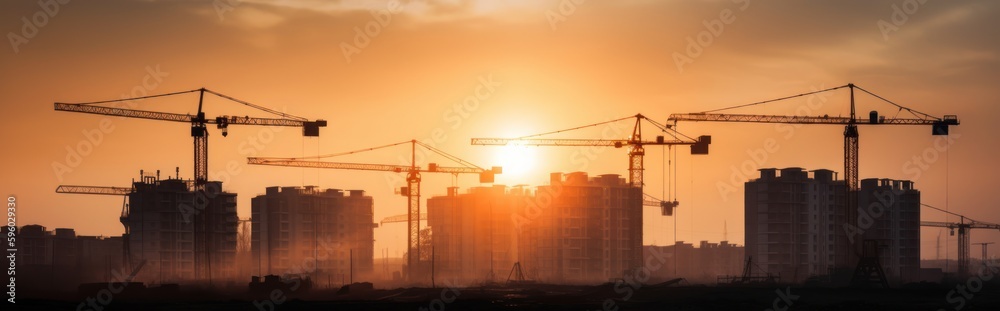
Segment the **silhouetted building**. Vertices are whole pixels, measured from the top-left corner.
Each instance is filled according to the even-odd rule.
[[[716,284],[719,276],[734,275],[741,275],[744,262],[744,247],[731,244],[726,240],[719,243],[711,243],[702,240],[697,248],[690,244],[679,241],[672,245],[662,246],[648,245],[644,246],[644,266],[649,272],[653,281],[661,281],[676,278],[684,278],[691,283]]]
[[[370,275],[373,271],[374,247],[374,209],[372,197],[365,195],[363,190],[348,190],[346,196],[344,191],[336,189],[321,190],[313,185],[305,187],[268,187],[265,194],[252,198],[251,237],[251,253],[258,275],[309,275],[318,280],[334,279],[339,280],[350,278],[352,270],[356,281],[359,275]]]
[[[920,192],[914,188],[914,182],[903,180],[877,179],[861,179],[859,198],[859,207],[866,212],[871,220],[871,225],[867,228],[862,226],[864,239],[878,240],[880,246],[880,262],[890,282],[909,282],[921,280],[920,269]],[[859,221],[859,227],[867,222]]]
[[[193,281],[206,281],[235,280],[235,259],[238,221],[236,209],[237,194],[222,192],[222,182],[207,182],[204,192],[196,191],[193,181],[177,179],[161,179],[157,176],[142,176],[140,181],[133,182],[134,192],[129,195],[129,212],[125,220],[130,230],[127,241],[133,267],[145,259],[146,264],[137,276],[136,281],[162,283],[185,283]]]
[[[530,192],[518,187],[512,189],[499,185],[491,187],[471,187],[467,193],[459,194],[456,187],[449,188],[448,195],[432,197],[427,202],[427,223],[431,230],[431,242],[435,258],[435,274],[438,278],[451,281],[457,285],[468,285],[479,284],[485,281],[505,281],[509,271],[517,259],[517,228],[510,223],[516,212],[521,211],[530,198]]]
[[[72,290],[80,283],[106,281],[111,280],[114,272],[121,272],[123,260],[121,237],[88,236],[77,236],[74,229],[58,228],[53,231],[47,231],[45,227],[38,225],[26,225],[18,228],[17,235],[19,249],[17,267],[18,285],[28,289],[42,289],[64,291]]]
[[[642,265],[642,194],[640,188],[632,187],[619,175],[609,174],[591,178],[582,172],[567,173],[565,181],[561,173],[551,173],[550,185],[538,187],[534,200],[527,205],[521,223],[522,230],[519,246],[521,263],[531,277],[544,282],[567,283],[595,283],[623,277]]]
[[[828,275],[836,265],[840,241],[844,241],[844,192],[845,182],[836,179],[833,171],[823,169],[812,171],[812,178],[803,168],[787,168],[779,170],[768,168],[759,170],[761,177],[745,183],[745,226],[746,256],[752,256],[755,263],[768,273],[780,275],[783,281],[800,282],[813,275]]]

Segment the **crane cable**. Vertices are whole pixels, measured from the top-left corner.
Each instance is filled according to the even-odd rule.
[[[831,91],[847,87],[850,85],[843,85],[841,86],[825,89],[794,95],[768,100],[745,104],[722,108],[704,111],[699,113],[709,113],[751,106],[769,103],[784,100],[805,96],[811,95],[819,93]]]
[[[579,129],[601,125],[607,124],[629,119],[635,116],[631,116],[629,117],[622,118],[601,122],[587,125],[561,130],[543,133],[525,136],[519,137],[515,139],[522,139],[529,138],[546,135],[560,133]]]
[[[367,148],[344,152],[328,154],[312,156],[306,156],[298,158],[261,158],[264,159],[273,159],[290,160],[311,159],[315,159],[328,158],[346,155],[375,150],[396,146],[408,143],[411,143],[411,141],[405,141],[401,142],[385,145],[375,147]]]
[[[942,120],[940,118],[903,106],[885,98],[856,85],[850,84],[809,92],[773,99],[734,106],[727,107],[704,111],[699,113],[710,113],[746,107],[764,104],[779,101],[805,96],[831,91],[851,86],[880,100],[897,107],[900,111],[904,110],[921,119],[927,119]]]
[[[84,105],[88,106],[109,103],[132,101],[177,95],[198,92],[203,90],[206,92],[231,101],[262,111],[289,119],[300,121],[307,121],[307,119],[261,106],[223,94],[207,89],[198,89],[151,95],[137,97],[89,102],[75,103],[60,103],[63,104]]]

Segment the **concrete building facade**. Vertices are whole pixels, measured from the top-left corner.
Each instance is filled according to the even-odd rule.
[[[839,247],[846,236],[842,227],[844,223],[845,182],[836,179],[833,171],[822,169],[808,172],[801,168],[791,168],[779,169],[760,169],[760,178],[745,182],[745,226],[746,256],[752,256],[753,261],[768,273],[780,275],[782,281],[800,282],[813,275],[829,275],[836,265]]]
[[[161,179],[157,176],[141,176],[141,180],[133,183],[133,193],[129,194],[129,210],[123,221],[129,229],[126,242],[131,256],[130,263],[134,266],[145,260],[146,264],[137,275],[136,281],[155,283],[226,282],[235,281],[235,263],[238,219],[236,208],[236,194],[222,191],[222,182],[208,182],[205,186],[205,191],[196,191],[193,181],[177,179]]]
[[[859,218],[859,226],[866,223],[870,220],[870,226],[864,226],[863,238],[878,241],[880,246],[880,262],[890,282],[899,283],[916,281],[920,279],[920,192],[914,188],[914,182],[905,180],[877,179],[861,179],[859,198],[859,208],[867,211],[868,219],[863,216]]]
[[[520,187],[510,188],[500,185],[490,187],[478,187],[470,188],[467,193],[459,193],[457,188],[449,188],[448,195],[432,197],[427,202],[427,223],[431,230],[431,244],[433,248],[435,264],[435,276],[443,280],[448,280],[457,285],[472,285],[487,282],[501,282],[505,281],[509,271],[518,260],[518,230],[511,222],[513,217],[531,200],[530,191]]]
[[[878,240],[880,263],[890,282],[899,284],[920,279],[920,240],[920,193],[909,180],[865,179],[861,181],[858,197],[859,218],[848,223],[844,213],[845,200],[844,181],[836,179],[830,170],[814,170],[811,177],[801,168],[780,169],[760,169],[761,177],[746,183],[745,210],[746,254],[769,273],[780,274],[782,281],[801,282],[810,276],[831,275],[839,262],[851,262],[852,253],[844,254],[841,250],[851,243],[860,244],[867,240]]]
[[[251,204],[251,256],[257,275],[293,275],[308,276],[323,280],[330,279],[345,280],[352,277],[356,280],[361,276],[370,275],[373,271],[374,249],[374,202],[372,196],[366,196],[363,190],[348,190],[331,189],[321,190],[313,185],[305,187],[268,187],[265,194],[253,198]]]
[[[618,175],[609,174],[591,178],[581,171],[567,174],[551,173],[550,185],[538,187],[535,198],[525,209],[519,248],[521,264],[530,274],[542,282],[567,283],[598,283],[622,277],[633,272],[642,265],[642,194],[640,188],[632,187]]]

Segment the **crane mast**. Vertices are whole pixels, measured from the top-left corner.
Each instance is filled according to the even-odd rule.
[[[207,124],[214,124],[221,130],[224,137],[228,135],[228,125],[279,126],[302,127],[304,136],[319,136],[319,128],[327,126],[325,120],[310,121],[306,119],[266,108],[203,88],[200,89],[123,99],[78,103],[54,103],[54,110],[59,111],[83,113],[162,121],[190,123],[190,134],[193,139],[193,165],[195,197],[210,198],[215,196],[206,189],[208,182],[208,137]],[[186,221],[194,220],[195,278],[200,280],[203,274],[207,276],[211,283],[212,239],[207,233],[211,228],[209,224],[213,221],[212,213],[182,207],[181,211]],[[103,104],[129,101],[186,94],[198,92],[198,107],[194,115],[99,106]],[[225,115],[207,119],[203,110],[206,92],[254,109],[266,112],[281,117],[275,118],[240,117]]]
[[[411,157],[409,166],[382,164],[331,162],[312,160],[305,160],[305,158],[268,158],[252,157],[248,158],[248,163],[254,165],[316,168],[379,171],[399,173],[405,172],[407,185],[400,189],[400,193],[407,198],[407,212],[406,216],[407,228],[407,263],[409,268],[407,275],[410,280],[417,280],[417,275],[415,271],[419,265],[420,241],[419,233],[420,229],[420,220],[424,219],[420,211],[420,199],[421,173],[479,174],[481,183],[493,183],[494,175],[502,173],[502,168],[496,166],[489,169],[481,168],[416,140],[402,142],[371,148],[315,157],[310,158],[326,158],[380,149],[405,144],[410,144]],[[418,145],[465,166],[461,167],[444,167],[430,162],[426,169],[416,165],[416,149]]]
[[[668,120],[675,124],[679,121],[692,121],[766,123],[836,125],[844,125],[844,175],[846,204],[844,212],[847,222],[843,225],[846,230],[850,225],[856,228],[858,215],[859,167],[859,136],[858,125],[931,125],[933,135],[948,135],[949,126],[960,124],[955,115],[945,115],[942,119],[897,104],[853,84],[852,82],[846,85],[795,95],[698,113],[671,114]],[[848,88],[850,92],[850,117],[775,115],[713,113],[719,111],[758,105],[841,89]],[[856,115],[855,91],[856,89],[875,97],[896,107],[901,111],[907,111],[918,118],[892,118],[880,117],[876,111],[872,111],[867,120],[859,120]],[[846,235],[838,235],[838,243],[843,246],[837,259],[837,266],[841,269],[848,269],[857,263],[858,257],[862,257],[862,243],[848,243]]]

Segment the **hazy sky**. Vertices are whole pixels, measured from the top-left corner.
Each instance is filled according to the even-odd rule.
[[[0,189],[18,197],[19,223],[76,228],[79,234],[120,235],[120,198],[54,194],[57,184],[126,186],[143,169],[169,175],[179,166],[182,178],[191,178],[192,145],[188,125],[52,111],[52,102],[79,102],[205,88],[300,116],[330,121],[321,138],[303,138],[299,130],[232,126],[228,138],[211,128],[210,171],[238,196],[240,217],[249,217],[249,199],[271,185],[364,189],[376,199],[376,219],[405,213],[405,198],[393,194],[389,173],[246,166],[246,156],[300,156],[351,150],[412,139],[434,141],[438,148],[482,166],[505,165],[508,173],[498,176],[498,184],[545,184],[550,171],[627,174],[625,149],[611,149],[584,157],[585,149],[544,147],[521,150],[469,145],[469,138],[520,136],[577,126],[642,113],[664,123],[670,113],[695,112],[801,93],[852,82],[903,105],[934,115],[957,114],[961,120],[947,147],[925,127],[861,127],[861,176],[915,180],[924,202],[985,221],[1000,222],[993,194],[1000,150],[997,82],[1000,78],[1000,3],[991,1],[866,1],[460,1],[237,1],[74,1],[58,5],[54,0],[43,6],[34,1],[0,2],[0,29],[8,40],[0,50],[0,110],[4,148]],[[743,243],[742,177],[734,172],[768,166],[843,169],[842,126],[780,127],[763,124],[681,123],[680,130],[689,135],[714,135],[710,156],[691,157],[682,149],[677,163],[677,240],[719,242],[727,222],[729,241]],[[733,111],[742,113],[840,115],[848,113],[848,96],[842,92]],[[651,207],[646,214],[645,243],[673,243],[674,218],[662,217]],[[647,149],[646,193],[663,194],[663,148]],[[400,223],[376,229],[376,247],[400,256],[404,250],[405,225]],[[137,109],[190,113],[196,109],[197,97],[189,96],[139,102]],[[408,149],[401,148],[335,159],[339,161],[400,163]],[[207,115],[261,115],[235,104],[213,98],[206,102]],[[858,96],[858,112],[897,116],[898,109],[867,96]],[[452,177],[424,174],[424,196],[443,194]],[[941,229],[923,229],[923,257],[935,258],[935,240]],[[555,137],[595,138],[618,128],[595,128]],[[1000,241],[1000,232],[973,231],[972,242]],[[923,220],[946,220],[942,213],[923,208]],[[478,185],[475,176],[462,176],[456,184],[463,188]],[[757,150],[774,143],[778,150],[761,157]],[[950,257],[955,258],[954,238],[945,233]],[[81,162],[66,158],[82,151]]]

